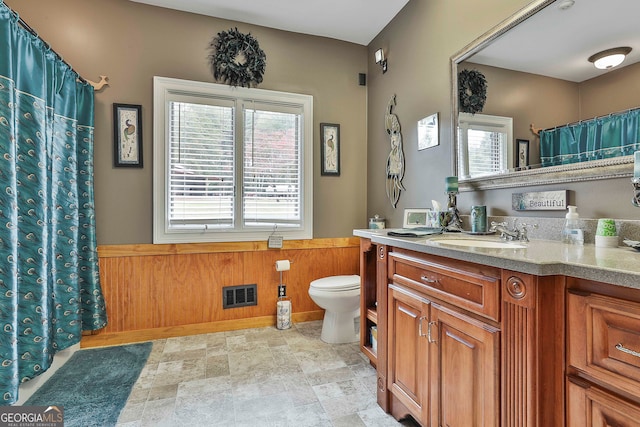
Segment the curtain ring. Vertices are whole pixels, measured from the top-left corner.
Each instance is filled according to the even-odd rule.
[[[20,20],[19,14],[15,11],[11,9],[9,9],[11,17],[12,20],[14,24],[19,22]],[[2,5],[3,5],[8,8],[8,7],[2,0]]]

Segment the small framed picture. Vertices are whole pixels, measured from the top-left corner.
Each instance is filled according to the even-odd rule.
[[[113,109],[114,131],[114,166],[119,167],[132,167],[143,168],[141,109],[141,105],[121,104],[113,103]]]
[[[340,124],[320,123],[321,149],[321,175],[331,175],[340,176]]]
[[[516,139],[516,160],[515,165],[517,170],[526,169],[529,165],[529,140],[521,139]]]
[[[430,209],[404,209],[404,213],[403,228],[427,227],[427,216]]]
[[[439,145],[439,136],[438,113],[435,113],[419,121],[418,122],[418,150],[421,150]]]

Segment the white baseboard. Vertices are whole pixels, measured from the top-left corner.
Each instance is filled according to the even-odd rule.
[[[13,406],[20,406],[36,392],[58,369],[64,365],[75,352],[80,349],[80,344],[78,343],[64,350],[57,352],[54,357],[51,365],[47,371],[36,377],[20,385],[19,390],[19,399]]]

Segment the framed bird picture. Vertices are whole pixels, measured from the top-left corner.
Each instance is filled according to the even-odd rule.
[[[340,176],[340,125],[338,124],[320,123],[321,147],[321,175],[329,175]]]
[[[141,105],[123,104],[119,104],[113,103],[114,127],[114,167],[132,167],[141,168],[143,167],[141,111]]]

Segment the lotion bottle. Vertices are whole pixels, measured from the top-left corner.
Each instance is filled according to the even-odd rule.
[[[580,227],[579,215],[577,212],[577,206],[568,206],[568,212],[565,217],[565,221],[564,226],[562,233],[562,241],[567,244],[582,245],[584,244],[584,235],[583,231]]]

